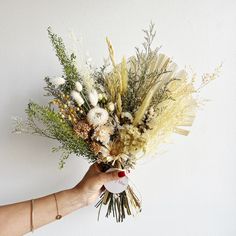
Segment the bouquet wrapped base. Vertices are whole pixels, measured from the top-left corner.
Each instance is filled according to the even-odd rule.
[[[131,186],[129,184],[125,190],[119,193],[113,193],[106,190],[100,195],[100,199],[99,200],[95,206],[99,209],[98,214],[98,221],[99,219],[101,210],[103,205],[107,206],[106,218],[107,216],[108,218],[111,213],[116,220],[116,222],[121,222],[125,219],[126,215],[134,215],[141,211],[141,202]],[[111,168],[113,168],[108,165],[103,165],[102,167],[103,171],[105,171]],[[122,169],[120,164],[120,166],[117,166],[118,169]]]

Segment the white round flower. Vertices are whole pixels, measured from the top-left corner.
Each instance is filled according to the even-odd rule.
[[[84,101],[80,94],[81,93],[77,93],[79,92],[73,90],[71,93],[72,98],[77,102],[79,106],[83,105],[84,103]]]
[[[92,89],[90,93],[89,91],[88,98],[89,96],[89,100],[91,104],[91,105],[95,107],[97,105],[98,101],[98,95],[96,90],[94,89]]]
[[[50,81],[54,86],[59,87],[57,86],[61,85],[65,83],[65,79],[61,77],[57,77],[55,78],[51,78]]]
[[[99,107],[95,107],[93,108],[89,111],[87,115],[87,119],[89,123],[90,124],[94,126],[100,126],[106,124],[108,120],[108,112],[104,109]]]
[[[80,92],[81,92],[83,88],[80,82],[77,81],[75,84],[76,88],[77,91]]]

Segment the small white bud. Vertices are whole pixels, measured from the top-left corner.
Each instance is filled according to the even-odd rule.
[[[95,107],[97,105],[98,101],[98,95],[96,90],[94,89],[93,88],[89,94],[88,93],[89,100],[91,104],[91,105]]]
[[[81,92],[83,88],[80,82],[77,81],[75,84],[76,88],[78,92]]]
[[[98,96],[99,101],[103,99],[103,94],[99,93]]]
[[[84,103],[84,101],[80,94],[81,93],[77,93],[79,92],[73,90],[71,93],[72,98],[76,101],[79,106],[83,105]]]
[[[114,103],[110,102],[108,104],[108,110],[112,112],[112,110],[113,112],[115,108]]]

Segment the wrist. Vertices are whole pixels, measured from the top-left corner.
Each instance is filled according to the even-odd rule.
[[[57,197],[59,211],[62,216],[63,214],[63,216],[68,214],[85,206],[84,202],[82,198],[82,195],[79,189],[74,188],[66,190],[56,193]]]
[[[83,192],[80,188],[76,187],[74,187],[65,191],[69,192],[68,193],[68,198],[69,196],[70,200],[71,205],[77,209],[79,209],[85,206],[86,206],[86,198],[85,200]]]

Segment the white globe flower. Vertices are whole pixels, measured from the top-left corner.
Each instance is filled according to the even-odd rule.
[[[87,115],[87,119],[89,123],[90,124],[96,127],[96,126],[100,126],[106,124],[108,120],[109,116],[107,111],[104,109],[99,107],[95,107],[93,108],[89,111]]]

